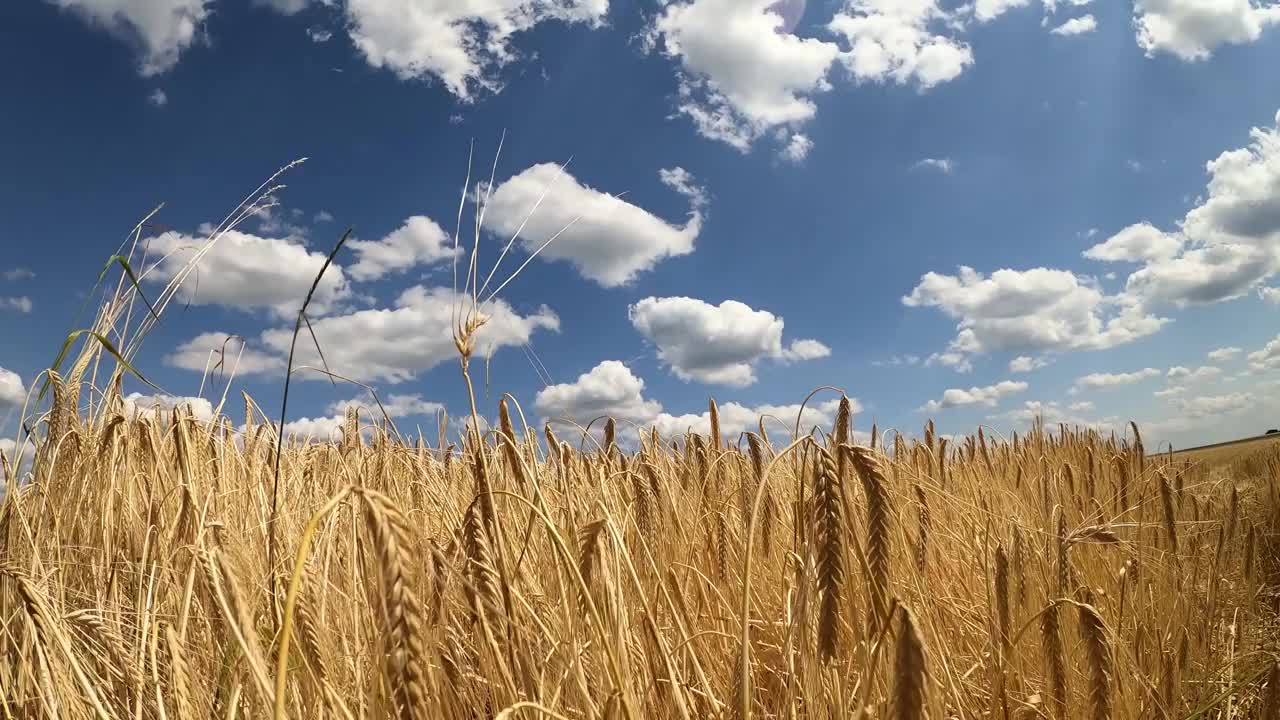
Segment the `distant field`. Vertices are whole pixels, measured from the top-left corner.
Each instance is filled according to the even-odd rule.
[[[1173,451],[1174,455],[1180,459],[1204,461],[1212,464],[1233,459],[1237,455],[1261,449],[1280,439],[1280,433],[1269,435],[1265,435]]]

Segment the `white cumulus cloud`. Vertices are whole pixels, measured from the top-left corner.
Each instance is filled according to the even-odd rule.
[[[26,399],[27,389],[21,378],[16,372],[0,367],[0,419],[6,413],[16,408],[21,408]]]
[[[1145,368],[1137,371],[1126,373],[1094,373],[1083,376],[1076,380],[1071,393],[1087,390],[1133,384],[1162,375],[1161,371],[1155,368]]]
[[[285,437],[297,440],[325,442],[336,442],[342,440],[345,417],[341,415],[336,416],[311,418],[305,417],[288,422],[284,426]]]
[[[710,431],[709,411],[676,415],[664,411],[661,403],[643,397],[645,383],[620,361],[603,361],[588,372],[581,374],[575,382],[551,386],[539,392],[534,403],[539,415],[548,420],[569,420],[583,425],[598,417],[607,416],[633,423],[645,428],[652,427],[667,438],[679,437],[688,431],[705,434]],[[808,403],[802,411],[799,404],[783,405],[764,404],[749,406],[734,402],[718,403],[719,422],[722,435],[731,441],[744,431],[754,431],[761,418],[774,418],[791,428],[799,417],[803,432],[816,425],[825,429],[832,428],[839,403],[839,399]],[[850,398],[852,413],[860,412],[863,406],[855,399]],[[866,442],[866,433],[856,433],[855,437],[861,442]]]
[[[380,240],[350,240],[347,245],[356,255],[357,261],[347,269],[352,279],[359,281],[374,280],[390,273],[403,272],[418,265],[431,265],[455,257],[451,236],[430,218],[423,216],[414,216],[407,219],[403,225]]]
[[[1146,222],[1128,226],[1106,240],[1089,248],[1083,255],[1087,258],[1108,262],[1139,262],[1168,259],[1176,255],[1183,248],[1183,239],[1175,235],[1166,234]]]
[[[365,415],[380,418],[384,409],[391,418],[435,415],[446,407],[441,403],[426,400],[419,394],[397,394],[393,393],[382,399],[381,407],[372,397],[354,398],[332,402],[326,411],[335,416],[344,417],[349,408],[355,408]]]
[[[679,62],[677,111],[690,119],[700,134],[744,150],[768,130],[796,125],[810,119],[817,112],[813,97],[830,88],[827,77],[841,50],[835,43],[812,38],[804,38],[782,31],[783,17],[769,9],[775,0],[693,0],[669,3],[657,17],[651,30],[652,39],[661,41],[663,53]]]
[[[452,332],[455,309],[469,301],[449,289],[414,286],[400,294],[393,308],[370,309],[315,319],[311,323],[331,370],[346,377],[365,382],[378,380],[396,383],[405,381],[448,360],[457,358]],[[475,334],[475,350],[482,356],[501,348],[527,344],[538,329],[559,330],[559,318],[545,305],[529,315],[521,315],[504,301],[496,300],[482,306],[481,310],[489,319]],[[293,331],[291,327],[267,330],[261,337],[263,345],[281,355],[288,352]],[[320,367],[321,362],[309,340],[299,340],[296,363]],[[298,377],[324,380],[325,375],[309,373]]]
[[[967,44],[936,31],[950,27],[952,18],[935,0],[848,0],[843,8],[830,22],[829,29],[848,43],[850,49],[840,57],[853,77],[859,81],[911,84],[927,89],[956,78],[973,62],[972,50]]]
[[[838,398],[806,405],[802,410],[800,404],[749,406],[734,402],[718,404],[718,418],[722,437],[732,443],[744,431],[758,432],[757,427],[761,418],[767,419],[766,426],[778,427],[777,421],[788,428],[793,428],[798,415],[802,434],[815,426],[831,431],[839,404]],[[652,423],[663,437],[677,437],[689,431],[706,435],[710,430],[710,414],[708,410],[703,412],[678,415],[662,413]],[[863,431],[854,431],[854,441],[866,443],[870,435]],[[861,404],[851,397],[851,412],[861,412]]]
[[[1209,178],[1206,195],[1183,217],[1178,230],[1165,233],[1145,224],[1133,225],[1109,240],[1086,251],[1085,257],[1107,261],[1143,262],[1126,280],[1126,294],[1150,307],[1217,302],[1241,297],[1280,271],[1280,128],[1252,128],[1250,146],[1224,152],[1206,164]]]
[[[1233,346],[1214,349],[1207,354],[1208,359],[1218,362],[1230,360],[1241,353],[1243,349]]]
[[[1251,371],[1257,373],[1280,369],[1280,334],[1275,339],[1271,340],[1262,348],[1248,354],[1247,358],[1249,362]]]
[[[204,332],[181,344],[164,358],[165,363],[171,366],[202,373],[207,370],[212,374],[220,374],[228,376],[241,376],[259,374],[282,373],[285,367],[285,359],[281,356],[250,347],[242,336],[224,332]]]
[[[1213,366],[1202,366],[1193,370],[1182,366],[1174,366],[1167,371],[1166,377],[1171,384],[1188,384],[1213,380],[1219,377],[1222,373],[1221,369]]]
[[[1208,59],[1215,49],[1224,44],[1246,44],[1257,40],[1267,26],[1280,22],[1280,5],[1254,0],[1134,0],[1134,22],[1138,44],[1150,57],[1162,51],[1170,53],[1184,60],[1191,61]]]
[[[211,13],[214,0],[46,0],[59,7],[71,11],[94,27],[103,29],[139,49],[139,72],[144,76],[151,76],[165,72],[176,64],[182,52],[199,41],[203,25]]]
[[[14,470],[17,477],[21,478],[29,472],[35,455],[35,443],[30,441],[22,443],[20,449],[13,439],[8,437],[2,437],[0,441],[0,454],[6,458],[10,468]],[[0,498],[2,498],[5,491],[4,486],[0,483]],[[21,457],[17,457],[20,451]]]
[[[554,164],[544,163],[529,168],[496,187],[484,215],[485,226],[501,236],[502,242],[519,231],[524,248],[532,252],[560,233],[538,256],[544,259],[568,261],[585,277],[605,287],[624,285],[663,259],[690,254],[701,230],[706,196],[687,171],[677,168],[660,171],[661,182],[689,199],[691,207],[688,220],[682,225],[671,224],[639,206],[584,184]]]
[[[33,303],[30,297],[24,296],[17,296],[15,297],[0,297],[0,311],[6,310],[10,310],[25,314],[30,313],[33,308]]]
[[[954,169],[954,162],[949,158],[930,158],[926,157],[911,165],[913,170],[919,170],[924,169],[935,170],[944,174],[951,174]]]
[[[628,316],[634,328],[657,346],[658,356],[682,379],[742,388],[756,382],[755,365],[765,359],[792,361],[820,358],[830,354],[830,349],[816,340],[806,339],[793,341],[788,347],[783,345],[783,319],[767,311],[754,309],[741,302],[728,300],[715,305],[689,297],[647,297],[629,307]]]
[[[924,360],[925,367],[940,366],[949,367],[960,373],[968,373],[973,371],[972,357],[964,352],[953,350],[949,350],[945,352],[936,352],[931,354]]]
[[[567,419],[584,424],[597,417],[605,415],[618,419],[643,424],[650,422],[662,412],[661,403],[643,398],[644,381],[634,375],[628,367],[619,361],[603,361],[588,372],[581,374],[575,382],[549,386],[538,392],[535,399],[535,408],[542,417],[549,419]]]
[[[968,389],[952,388],[945,390],[940,400],[931,400],[922,407],[923,411],[932,413],[951,408],[978,405],[990,407],[995,407],[1003,397],[1026,391],[1028,387],[1027,382],[1006,380],[989,386],[981,387],[972,387]]]
[[[786,145],[781,152],[783,159],[794,164],[799,164],[807,157],[813,146],[813,142],[807,135],[800,133],[792,133]]]
[[[463,100],[472,99],[477,91],[496,91],[502,86],[497,71],[520,55],[512,45],[513,37],[547,21],[559,21],[597,27],[603,23],[609,7],[608,0],[347,0],[346,7],[349,34],[354,45],[372,67],[388,69],[404,80],[436,78],[453,94]]]
[[[973,16],[980,22],[988,22],[998,17],[1011,9],[1028,6],[1030,0],[975,0],[973,7]]]
[[[127,417],[132,417],[136,415],[147,417],[157,417],[171,412],[176,409],[190,410],[193,416],[199,421],[210,421],[213,416],[213,408],[209,400],[198,397],[171,396],[162,394],[149,395],[133,392],[123,398]]]
[[[1092,32],[1097,29],[1097,21],[1091,13],[1086,15],[1069,19],[1049,31],[1053,34],[1063,36],[1072,36],[1084,34]]]
[[[1051,361],[1043,357],[1019,356],[1009,362],[1009,368],[1010,372],[1019,373],[1025,373],[1040,369],[1049,365]]]
[[[310,250],[298,240],[267,238],[233,230],[219,235],[209,245],[205,239],[170,231],[150,239],[150,250],[163,256],[145,276],[152,283],[167,282],[175,278],[189,261],[202,252],[195,271],[186,276],[179,297],[198,305],[218,305],[241,309],[266,309],[281,317],[293,317],[305,299],[314,279],[327,259],[324,253]],[[346,274],[340,266],[332,264],[320,282],[307,313],[313,316],[328,312],[352,295]]]
[[[1022,271],[1003,269],[986,276],[963,265],[956,276],[928,272],[902,303],[910,307],[933,307],[958,320],[957,334],[948,347],[948,353],[958,367],[966,367],[969,355],[997,351],[1057,351],[1103,349],[1127,343],[1155,332],[1167,321],[1149,314],[1123,296],[1107,296],[1090,280],[1065,270],[1038,268]]]
[[[832,75],[839,74],[857,82],[893,83],[927,89],[955,78],[974,61],[968,45],[950,35],[961,28],[959,13],[944,10],[938,0],[846,0],[838,5],[825,30],[836,41],[796,35],[788,30],[774,0],[676,0],[665,4],[644,37],[649,47],[660,46],[663,53],[677,61],[677,113],[690,119],[700,134],[744,151],[768,132],[784,142],[783,156],[791,159],[810,150],[810,139],[798,131],[817,111],[815,99],[832,87]],[[1009,6],[1025,4],[1028,0],[979,0],[978,13],[985,19],[993,18]]]
[[[1119,424],[1116,418],[1091,419],[1078,414],[1092,412],[1095,406],[1090,402],[1075,402],[1065,408],[1057,401],[1046,401],[1032,400],[1024,401],[1021,405],[1007,411],[989,416],[990,419],[999,419],[1008,420],[1020,425],[1027,426],[1038,420],[1048,424],[1064,423],[1070,426],[1101,428],[1111,427]]]

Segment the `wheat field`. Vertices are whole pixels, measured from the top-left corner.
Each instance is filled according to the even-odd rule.
[[[902,718],[1280,718],[1277,609],[1280,454],[1274,447],[1205,463],[1146,453],[1136,425],[1119,434],[1038,425],[1020,436],[939,437],[930,422],[916,438],[869,428],[870,443],[856,445],[847,401],[832,426],[721,437],[712,401],[710,433],[667,437],[603,421],[595,431],[528,424],[514,401],[502,400],[488,429],[474,401],[464,430],[431,438],[402,434],[389,419],[349,413],[340,443],[280,436],[281,419],[244,396],[243,415],[223,398],[211,420],[177,410],[128,408],[121,395],[147,330],[175,297],[177,283],[147,300],[124,259],[120,281],[106,292],[90,333],[74,334],[22,418],[33,459],[6,458],[0,529],[0,718]],[[460,311],[454,336],[467,389],[473,332],[485,322],[480,304]]]
[[[77,412],[78,386],[54,376],[49,438],[36,452],[32,481],[19,487],[6,463],[7,495],[0,516],[0,647],[4,718],[327,717],[938,717],[1274,717],[1275,510],[1280,454],[1261,452],[1212,469],[1145,455],[1140,440],[1040,428],[1004,443],[979,434],[951,444],[927,431],[921,441],[852,446],[847,412],[832,429],[782,444],[752,432],[738,448],[697,434],[671,440],[649,436],[631,453],[617,446],[610,422],[599,445],[515,424],[503,403],[499,428],[459,449],[401,440],[385,424],[361,430],[354,410],[341,444],[287,444],[281,453],[276,553],[269,548],[275,431],[249,402],[241,434],[229,422],[199,423],[187,412],[128,418],[110,391],[87,418]]]

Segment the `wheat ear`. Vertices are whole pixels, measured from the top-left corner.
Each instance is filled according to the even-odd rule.
[[[901,605],[899,614],[900,618],[899,633],[895,662],[894,713],[897,720],[921,720],[924,716],[926,677],[925,650],[916,621],[910,609]]]
[[[410,531],[406,520],[390,499],[374,491],[365,489],[361,494],[364,501],[366,525],[372,537],[379,569],[384,611],[384,633],[387,649],[384,672],[392,691],[398,717],[404,720],[415,720],[426,717],[427,701],[426,681],[423,666],[426,653],[422,638],[423,615],[422,606],[415,593],[410,568],[414,565],[409,557]]]
[[[820,658],[829,661],[836,656],[838,650],[840,591],[843,581],[843,553],[841,488],[835,464],[831,455],[824,448],[817,448],[814,477],[814,505],[816,518],[817,562],[817,583],[820,599],[818,630],[818,646]]]
[[[1105,634],[1105,627],[1101,618],[1093,606],[1082,603],[1078,605],[1081,635],[1085,644],[1089,675],[1089,696],[1092,720],[1107,720],[1111,718],[1112,706],[1109,680],[1111,673],[1111,660],[1110,651]]]
[[[883,467],[877,455],[868,448],[845,445],[842,449],[849,454],[853,465],[862,481],[867,505],[867,537],[866,552],[871,584],[871,593],[874,612],[873,630],[878,628],[884,616],[889,582],[889,503]]]

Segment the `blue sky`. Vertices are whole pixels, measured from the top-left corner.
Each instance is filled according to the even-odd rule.
[[[477,178],[485,178],[505,132],[478,256],[486,272],[515,228],[524,232],[496,274],[503,279],[556,231],[565,231],[501,293],[479,348],[491,352],[485,410],[510,391],[531,417],[589,419],[600,411],[671,432],[702,425],[708,395],[728,407],[734,432],[767,412],[793,422],[797,404],[817,385],[839,385],[860,403],[856,425],[916,429],[931,415],[944,433],[1022,429],[1032,416],[1112,427],[1136,419],[1153,439],[1183,446],[1255,433],[1278,424],[1280,268],[1280,77],[1280,7],[1243,0],[985,0],[964,4],[935,0],[494,0],[20,0],[0,6],[0,244],[0,432],[12,438],[24,390],[51,360],[101,266],[133,225],[159,203],[145,287],[158,293],[184,255],[263,178],[298,157],[271,209],[217,238],[140,355],[139,368],[176,399],[197,396],[209,349],[231,334],[246,339],[233,387],[276,407],[291,318],[324,254],[348,226],[356,239],[338,258],[311,318],[333,369],[377,386],[402,426],[434,428],[433,411],[464,412],[465,398],[450,337],[452,232],[473,141]],[[344,401],[363,401],[359,388],[300,381],[290,414],[300,432],[330,433]],[[832,397],[820,394],[806,421],[827,421]]]

